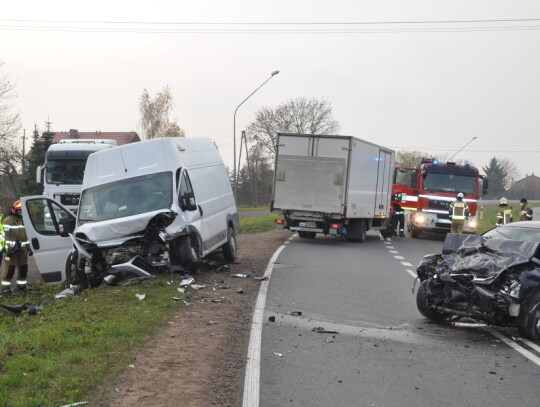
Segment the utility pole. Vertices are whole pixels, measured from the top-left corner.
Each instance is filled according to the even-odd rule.
[[[25,142],[26,138],[25,133],[25,129],[23,129],[23,138],[22,155],[22,172],[24,175],[25,171]]]

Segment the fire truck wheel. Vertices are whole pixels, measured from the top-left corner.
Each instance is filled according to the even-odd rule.
[[[421,232],[417,229],[413,227],[410,232],[411,233],[411,237],[414,238],[419,238]]]

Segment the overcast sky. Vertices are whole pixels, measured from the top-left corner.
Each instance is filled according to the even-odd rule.
[[[371,1],[355,0],[188,0],[73,1],[39,0],[13,1],[0,0],[0,57],[5,63],[3,73],[17,83],[17,106],[28,136],[36,123],[41,130],[48,119],[53,123],[53,130],[106,131],[139,131],[138,99],[145,87],[152,95],[169,85],[175,100],[173,116],[190,137],[209,137],[215,140],[227,165],[232,166],[234,108],[277,69],[281,71],[239,108],[236,118],[237,137],[262,106],[274,106],[297,97],[324,98],[331,102],[335,118],[342,124],[341,134],[354,136],[397,150],[421,150],[432,154],[443,153],[452,154],[476,137],[456,158],[468,159],[476,166],[486,166],[491,156],[506,157],[515,163],[522,175],[540,174],[540,40],[540,2],[536,0]]]

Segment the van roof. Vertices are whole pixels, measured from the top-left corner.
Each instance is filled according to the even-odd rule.
[[[133,143],[109,149],[102,150],[90,155],[87,164],[83,184],[83,189],[124,179],[166,171],[174,171],[182,167],[194,167],[217,163],[224,164],[213,141],[207,138],[176,138],[161,138]]]

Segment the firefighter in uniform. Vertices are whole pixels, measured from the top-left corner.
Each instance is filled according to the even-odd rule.
[[[5,241],[6,249],[0,284],[2,293],[9,293],[11,290],[11,282],[17,268],[17,289],[21,290],[25,290],[27,285],[28,262],[27,261],[28,255],[32,255],[31,250],[28,244],[26,233],[23,225],[21,207],[21,203],[18,199],[13,205],[10,215],[5,218],[3,222],[3,226],[5,234]]]
[[[496,226],[498,226],[506,224],[511,223],[513,219],[512,214],[512,209],[509,205],[506,198],[504,197],[500,199],[499,207],[497,215],[497,222]]]
[[[397,232],[398,224],[399,226],[399,237],[404,237],[405,235],[404,234],[405,212],[399,204],[395,203],[393,203],[393,212],[392,216],[393,220],[393,235],[398,236]]]
[[[526,198],[523,198],[520,200],[521,208],[519,221],[529,221],[533,219],[533,211],[531,207],[529,206]]]
[[[456,200],[451,203],[449,207],[449,216],[451,220],[451,226],[450,233],[457,233],[459,234],[463,232],[464,224],[469,215],[469,208],[466,202],[463,201],[464,194],[460,192],[457,196]]]

